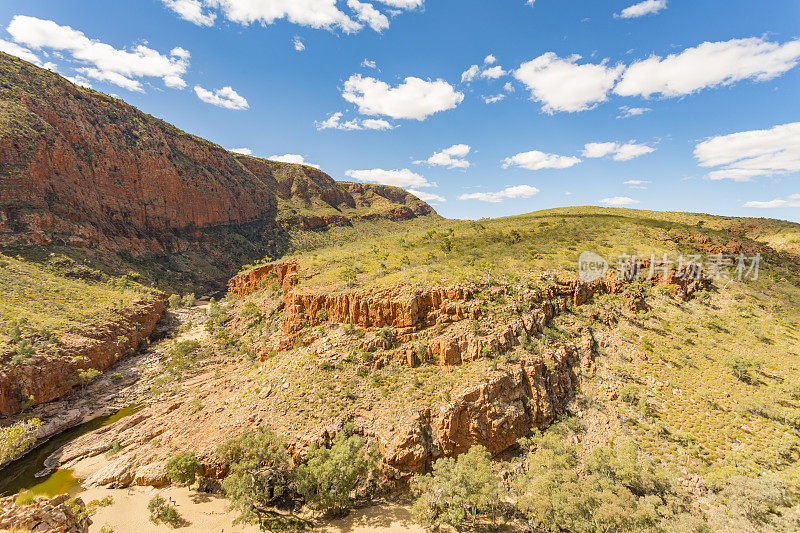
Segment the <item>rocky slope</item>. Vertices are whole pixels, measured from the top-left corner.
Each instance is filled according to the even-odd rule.
[[[51,499],[43,498],[38,498],[28,505],[15,506],[15,496],[0,498],[0,530],[41,532],[52,533],[86,533],[91,522],[86,513],[84,504],[80,498],[70,499],[69,495],[62,495]]]
[[[449,287],[373,289],[327,294],[319,289],[308,292],[299,280],[305,274],[298,263],[291,261],[263,265],[237,276],[230,281],[231,293],[252,296],[238,301],[223,335],[245,351],[262,354],[262,364],[232,359],[223,351],[165,397],[132,417],[78,439],[59,453],[58,462],[67,467],[89,463],[86,484],[117,486],[166,484],[164,464],[174,448],[195,450],[206,476],[218,477],[226,473],[214,450],[226,439],[262,422],[282,433],[298,463],[312,443],[327,444],[346,422],[352,422],[358,432],[379,443],[386,477],[402,485],[414,474],[427,471],[436,458],[459,455],[480,443],[497,457],[534,429],[544,429],[565,410],[586,377],[592,375],[598,354],[595,327],[606,328],[601,319],[596,326],[576,326],[574,336],[542,343],[537,353],[525,345],[533,338],[541,338],[554,317],[582,306],[601,294],[620,294],[632,314],[642,306],[628,291],[629,284],[609,278],[590,283],[563,279],[540,291],[522,287]],[[669,277],[653,281],[670,287],[676,298],[685,298],[707,285],[707,280],[686,283]],[[487,302],[514,293],[526,302],[523,309],[510,299],[500,310],[486,311]],[[262,328],[269,319],[277,326],[265,344],[253,337],[254,328]],[[320,411],[338,403],[341,395],[348,408],[335,414]],[[122,449],[112,457],[99,458],[115,441]],[[383,380],[397,382],[387,392]],[[205,331],[203,344],[215,344]],[[447,396],[440,396],[447,382]]]
[[[71,245],[125,251],[137,256],[146,253],[172,253],[195,249],[203,250],[229,269],[234,267],[230,255],[243,252],[241,240],[225,239],[210,229],[223,228],[246,238],[258,253],[277,253],[276,241],[286,229],[315,229],[349,224],[354,220],[377,218],[401,220],[434,213],[428,205],[402,190],[390,187],[339,183],[313,167],[273,162],[231,153],[217,145],[181,131],[110,96],[74,85],[60,76],[0,52],[0,245]]]
[[[164,297],[149,301],[143,301],[118,313],[111,319],[77,328],[61,336],[58,345],[53,348],[56,353],[38,353],[29,361],[24,364],[12,364],[7,360],[8,354],[0,359],[0,415],[6,416],[18,413],[21,409],[49,402],[64,396],[80,383],[79,372],[89,370],[104,371],[119,359],[137,349],[141,342],[149,338],[165,309]]]

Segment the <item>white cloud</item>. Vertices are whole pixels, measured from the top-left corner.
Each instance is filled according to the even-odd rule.
[[[779,198],[769,201],[749,201],[744,204],[743,207],[754,208],[779,208],[800,207],[800,194],[792,194],[785,198]]]
[[[406,189],[407,191],[415,196],[421,200],[427,202],[446,202],[446,199],[443,197],[438,195],[412,189]]]
[[[800,121],[776,126],[767,130],[754,130],[713,137],[696,145],[694,153],[699,165],[703,167],[722,167],[709,173],[709,178],[714,180],[731,179],[735,181],[748,181],[755,177],[780,175],[800,171]]]
[[[38,56],[30,50],[15,43],[0,39],[0,51],[4,52],[39,66],[43,64]]]
[[[362,26],[337,8],[335,0],[204,0],[206,5],[220,8],[227,19],[245,25],[256,23],[268,25],[280,19],[285,19],[292,23],[308,27],[329,29],[338,28],[347,33],[357,32]]]
[[[545,153],[540,151],[536,150],[517,154],[503,161],[502,166],[505,169],[515,166],[530,170],[551,169],[562,169],[571,167],[581,162],[581,159],[577,157],[565,156]]]
[[[462,194],[458,200],[476,200],[493,203],[499,203],[506,199],[525,198],[529,198],[534,196],[540,192],[537,188],[527,185],[521,185],[506,188],[498,192]]]
[[[563,60],[551,51],[537,58],[524,63],[514,72],[514,76],[530,90],[533,99],[543,103],[543,110],[548,113],[560,111],[573,112],[591,109],[599,103],[607,100],[607,93],[611,90],[624,67],[620,65],[611,67],[604,64],[577,64],[580,57],[576,54]]]
[[[292,42],[293,46],[296,51],[301,52],[306,50],[306,46],[302,40],[299,36],[295,36]]]
[[[235,110],[241,110],[248,109],[249,105],[246,99],[239,95],[234,89],[229,86],[224,87],[215,91],[209,91],[198,85],[193,88],[200,100],[207,103],[223,108]]]
[[[108,82],[134,92],[145,92],[140,82],[122,75],[116,72],[108,71],[102,71],[95,68],[84,67],[76,69],[77,72],[95,80],[100,81]]]
[[[398,8],[410,10],[415,8],[420,7],[424,4],[424,0],[377,0],[386,5]]]
[[[365,58],[361,63],[361,67],[366,68],[370,68],[375,69],[377,68],[377,64],[374,60],[370,60]]]
[[[391,87],[386,83],[371,77],[363,77],[359,74],[355,74],[346,81],[342,95],[344,99],[357,105],[360,113],[368,115],[383,115],[398,119],[415,119],[421,121],[438,112],[456,108],[463,100],[464,94],[456,91],[450,84],[443,80],[427,81],[414,77],[408,77],[396,87]]]
[[[361,130],[389,130],[395,127],[387,121],[380,119],[353,119],[348,121],[342,122],[343,113],[339,112],[332,115],[324,121],[316,123],[317,130],[334,129],[350,131]]]
[[[637,179],[635,180],[628,180],[623,183],[633,189],[638,189],[643,190],[647,189],[647,185],[651,182],[648,180],[641,180]]]
[[[654,95],[674,97],[690,94],[708,88],[724,85],[751,78],[758,82],[775,78],[796,66],[800,57],[800,39],[781,44],[765,41],[759,37],[718,42],[705,42],[696,47],[663,58],[654,55],[629,66],[614,89],[615,94],[626,96],[642,96],[648,98]]]
[[[612,155],[614,160],[619,161],[627,161],[635,158],[655,151],[655,148],[642,144],[630,143],[621,144],[614,142],[600,142],[598,143],[587,143],[584,148],[582,155],[587,158],[600,158]]]
[[[389,22],[388,18],[371,4],[357,0],[347,0],[347,6],[355,12],[358,20],[365,23],[371,27],[374,31],[379,32],[389,28]]]
[[[490,54],[484,58],[484,64],[490,65],[495,63],[496,62],[496,58],[494,55]]]
[[[635,204],[640,202],[629,197],[617,196],[615,197],[605,198],[599,201],[600,203],[611,206],[619,206],[630,205]]]
[[[504,94],[496,94],[498,95],[490,96],[484,96],[483,99],[486,104],[490,104],[497,103],[505,99],[506,95]]]
[[[422,161],[415,161],[415,164],[426,164],[436,166],[445,166],[451,169],[456,168],[467,168],[471,166],[470,162],[465,159],[471,151],[471,146],[464,144],[457,144],[438,152],[436,152],[426,160]]]
[[[484,70],[480,75],[482,78],[491,79],[497,79],[507,74],[507,73],[501,66],[497,65],[498,66],[491,67]]]
[[[75,76],[64,76],[66,79],[75,84],[87,88],[92,88],[91,82],[87,79],[82,76],[77,75]]]
[[[346,170],[345,175],[359,182],[376,183],[406,188],[437,187],[436,183],[429,182],[424,176],[415,173],[408,169],[394,170],[387,170],[379,169],[359,170]]]
[[[235,153],[249,156],[253,153],[251,149],[247,148],[232,148],[227,151],[229,151]]]
[[[504,86],[504,90],[507,92],[515,92],[515,88],[511,82],[509,80]]]
[[[620,106],[619,109],[621,113],[617,118],[627,118],[635,116],[639,116],[647,112],[652,111],[652,108]]]
[[[62,26],[52,21],[17,14],[6,28],[16,42],[37,50],[47,48],[70,53],[73,59],[88,66],[83,73],[98,80],[111,82],[128,89],[138,91],[142,90],[141,83],[134,78],[154,77],[161,78],[167,87],[182,88],[187,84],[182,78],[189,67],[189,53],[181,47],[174,48],[168,56],[142,45],[135,46],[130,50],[119,50],[107,44],[87,38],[84,33],[67,26]]]
[[[622,10],[619,14],[615,14],[615,17],[622,18],[635,18],[651,14],[654,14],[666,8],[667,4],[667,0],[646,0],[630,6]]]
[[[319,169],[320,165],[310,163],[305,161],[304,156],[297,154],[285,154],[283,155],[273,155],[267,158],[267,159],[278,162],[288,163],[295,164],[304,165],[312,167]]]
[[[202,0],[162,0],[163,4],[169,9],[176,13],[181,18],[200,26],[213,26],[216,18],[216,13],[212,12],[205,12]]]
[[[462,73],[461,78],[461,83],[468,83],[474,80],[479,73],[480,69],[479,69],[478,65],[471,65],[467,70]]]

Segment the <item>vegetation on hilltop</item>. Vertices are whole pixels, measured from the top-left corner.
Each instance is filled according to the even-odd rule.
[[[725,529],[792,530],[800,526],[796,507],[800,493],[800,364],[800,277],[792,246],[800,227],[792,223],[626,210],[574,208],[475,222],[441,220],[388,232],[377,228],[359,239],[347,229],[315,236],[295,235],[296,258],[303,267],[300,287],[327,292],[396,285],[475,284],[482,315],[472,328],[482,332],[515,316],[516,291],[554,277],[576,278],[577,257],[584,249],[598,252],[612,262],[616,256],[698,254],[708,262],[716,253],[762,255],[758,279],[719,278],[689,301],[674,300],[668,286],[639,285],[648,310],[636,313],[626,310],[621,295],[599,295],[584,305],[572,307],[552,320],[540,337],[523,339],[512,350],[445,369],[420,357],[418,365],[372,366],[382,353],[402,344],[390,331],[389,342],[366,354],[359,349],[363,334],[348,324],[309,325],[299,336],[314,330],[315,343],[270,353],[263,362],[263,387],[278,375],[293,393],[280,393],[280,404],[307,397],[318,398],[321,408],[300,411],[294,419],[339,419],[370,406],[374,413],[388,404],[397,413],[433,412],[471,384],[517,368],[523,358],[548,353],[548,346],[576,340],[580,332],[592,327],[600,353],[593,374],[584,376],[581,395],[569,410],[570,421],[524,442],[511,467],[491,462],[491,477],[480,449],[436,466],[432,474],[417,480],[417,516],[425,524],[485,525],[501,519],[535,521],[543,531],[556,525],[575,531],[656,531]],[[280,329],[274,303],[282,297],[278,288],[266,283],[259,292],[233,304],[234,332],[224,333],[241,351],[255,350]],[[416,349],[448,328],[439,326],[421,330],[410,344]],[[497,479],[502,498],[482,493],[495,485],[471,486],[473,477]]]
[[[55,342],[58,337],[72,328],[86,325],[110,316],[113,312],[123,310],[139,300],[153,296],[155,291],[138,283],[140,275],[133,271],[118,276],[109,275],[86,264],[61,255],[52,255],[36,258],[0,254],[0,290],[3,294],[0,304],[0,341],[27,342],[28,337],[32,335],[42,342]]]
[[[294,253],[287,256],[299,260],[310,277],[303,284],[339,290],[360,286],[388,286],[400,284],[439,284],[470,283],[478,280],[501,281],[513,283],[545,273],[576,277],[578,255],[584,251],[593,251],[606,258],[614,269],[618,257],[661,258],[668,253],[673,261],[681,254],[701,253],[706,257],[728,247],[730,255],[738,255],[737,246],[749,257],[761,252],[765,266],[777,275],[790,275],[800,280],[800,266],[795,258],[786,256],[767,246],[766,242],[800,240],[800,225],[788,223],[772,225],[758,232],[759,240],[733,233],[716,221],[718,217],[693,215],[682,218],[674,214],[659,215],[644,211],[591,208],[567,208],[498,219],[473,221],[437,220],[416,221],[393,231],[374,229],[367,235],[360,235],[354,230],[341,230],[311,239],[314,234],[298,233],[293,240]],[[707,219],[708,224],[696,224]]]

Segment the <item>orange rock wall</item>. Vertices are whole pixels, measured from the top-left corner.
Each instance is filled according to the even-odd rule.
[[[136,349],[142,341],[151,335],[165,308],[165,300],[161,298],[155,301],[141,302],[108,321],[95,324],[64,335],[60,339],[62,344],[55,355],[37,355],[31,363],[22,365],[11,364],[7,361],[0,365],[0,414],[7,416],[18,413],[23,403],[33,396],[33,405],[49,402],[68,394],[77,383],[78,371],[90,369],[104,371],[120,358]]]

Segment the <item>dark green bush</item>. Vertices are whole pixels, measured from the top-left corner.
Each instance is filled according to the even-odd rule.
[[[168,479],[173,483],[184,485],[189,485],[195,482],[196,477],[201,471],[201,467],[194,453],[192,452],[181,452],[169,459],[166,464],[166,471]]]

